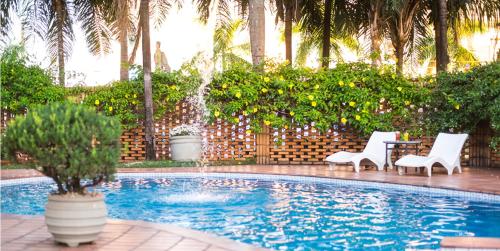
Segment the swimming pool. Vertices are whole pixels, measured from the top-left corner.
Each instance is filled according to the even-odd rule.
[[[400,250],[406,248],[437,249],[443,236],[467,236],[500,237],[500,199],[496,196],[490,196],[486,199],[476,200],[456,192],[365,182],[354,182],[325,179],[283,176],[230,174],[138,174],[134,175],[119,175],[115,181],[106,184],[100,189],[105,193],[110,217],[114,218],[176,224],[194,229],[210,232],[239,241],[277,250]],[[34,182],[14,184],[2,182],[2,213],[42,215],[48,192],[55,188],[52,183],[35,178]]]

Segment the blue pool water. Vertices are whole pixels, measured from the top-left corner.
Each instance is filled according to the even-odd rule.
[[[282,178],[274,180],[259,180],[247,178],[200,177],[194,178],[165,177],[147,178],[122,177],[104,185],[101,189],[105,194],[110,217],[114,218],[176,224],[182,226],[213,233],[243,242],[277,250],[399,250],[407,248],[418,249],[438,249],[440,240],[445,236],[467,236],[500,237],[500,203],[492,202],[471,201],[460,197],[452,197],[440,194],[426,194],[402,190],[306,181],[295,181]],[[54,184],[46,183],[22,184],[2,187],[1,209],[3,213],[43,215],[48,192],[55,189]]]

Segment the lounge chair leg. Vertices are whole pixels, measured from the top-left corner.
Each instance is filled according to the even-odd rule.
[[[457,167],[459,173],[462,173],[461,167],[460,163]]]
[[[453,167],[452,169],[447,169],[448,175],[452,175],[453,171]]]
[[[360,168],[359,163],[354,163],[354,170],[357,174],[358,173],[360,172]]]
[[[425,167],[427,168],[428,176],[429,177],[433,176],[432,175],[432,167]]]
[[[336,164],[334,163],[329,163],[329,170],[332,171],[333,171],[334,167],[335,169]]]

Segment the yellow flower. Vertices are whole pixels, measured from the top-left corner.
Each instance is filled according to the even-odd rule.
[[[248,112],[247,111],[243,111],[242,115],[243,114],[245,116],[249,115],[248,114]]]
[[[346,124],[347,120],[346,118],[341,118],[341,122],[342,124]]]
[[[126,93],[125,98],[129,98],[129,95],[127,94]]]
[[[240,122],[239,118],[234,118],[235,123],[239,123]]]
[[[241,96],[241,93],[239,92],[238,92],[234,95],[238,98],[242,97]]]
[[[268,90],[266,88],[262,88],[261,90],[263,93],[267,93]]]
[[[132,96],[135,98],[137,98],[137,95],[135,94]]]
[[[434,82],[434,79],[430,79],[429,82],[432,83]]]
[[[172,90],[176,89],[176,85],[172,85],[171,88]]]
[[[352,107],[354,107],[356,104],[356,102],[352,101],[348,103],[350,104],[349,105]]]
[[[285,125],[284,128],[287,129],[288,129],[288,125]]]
[[[248,135],[251,134],[252,131],[250,130],[246,130],[246,134]]]
[[[138,102],[134,100],[133,99],[132,104],[136,105],[137,103]]]
[[[279,89],[278,88],[278,92],[280,95],[284,93],[283,90]]]
[[[352,89],[353,88],[355,87],[355,84],[352,82],[350,82],[349,85]]]
[[[456,104],[455,107],[456,110],[459,110],[460,109],[460,105],[458,104]]]
[[[285,77],[281,76],[278,78],[282,81],[285,79],[283,78]]]
[[[95,105],[99,105],[100,103],[100,101],[99,100],[95,100]]]
[[[112,112],[113,111],[113,107],[111,106],[108,108],[109,112]]]
[[[359,121],[361,118],[361,116],[357,115],[356,114],[355,119]]]
[[[317,105],[316,101],[312,101],[311,104],[313,107],[316,107]]]
[[[270,78],[268,77],[264,77],[264,82],[266,82],[266,83],[270,81]]]
[[[226,89],[227,88],[227,84],[225,82],[222,86],[223,89]]]
[[[397,90],[401,92],[402,91],[402,87],[397,87]]]
[[[368,106],[372,103],[368,101],[364,104],[366,104]]]
[[[395,76],[397,75],[393,74],[390,76],[394,79],[397,77]]]
[[[314,96],[312,95],[308,95],[308,99],[310,100],[314,100]]]
[[[220,113],[219,111],[215,111],[214,114],[215,117],[217,117],[221,114]]]
[[[253,107],[253,111],[255,114],[258,110],[259,109],[255,107],[254,109]]]
[[[345,83],[341,80],[341,82],[340,80],[338,84],[340,85],[338,86],[343,86],[344,84]]]
[[[269,124],[270,126],[271,122],[267,120],[264,120],[264,124],[268,126]]]
[[[293,84],[289,84],[288,86],[290,89],[293,88]]]
[[[291,111],[290,114],[292,116],[296,115],[295,114],[295,112]]]
[[[407,105],[407,106],[411,104],[411,102],[407,100],[405,101],[405,105]]]
[[[363,82],[366,82],[368,80],[366,79],[368,78],[364,77],[362,79]]]
[[[317,83],[314,87],[314,89],[319,89],[319,85]]]

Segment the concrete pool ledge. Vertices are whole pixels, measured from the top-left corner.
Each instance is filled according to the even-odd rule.
[[[443,251],[457,251],[462,250],[460,251],[469,250],[500,250],[500,238],[496,238],[474,237],[445,237],[441,242],[441,247]]]
[[[107,223],[103,231],[95,242],[88,244],[83,244],[76,248],[71,248],[61,244],[56,244],[50,234],[47,230],[43,216],[31,216],[7,214],[1,214],[1,250],[6,250],[13,251],[20,250],[24,251],[31,250],[45,250],[49,251],[56,250],[60,251],[87,250],[120,251],[130,250],[145,251],[165,250],[174,251],[240,251],[260,250],[265,251],[266,249],[238,242],[211,234],[168,224],[161,224],[138,221],[108,219]]]

